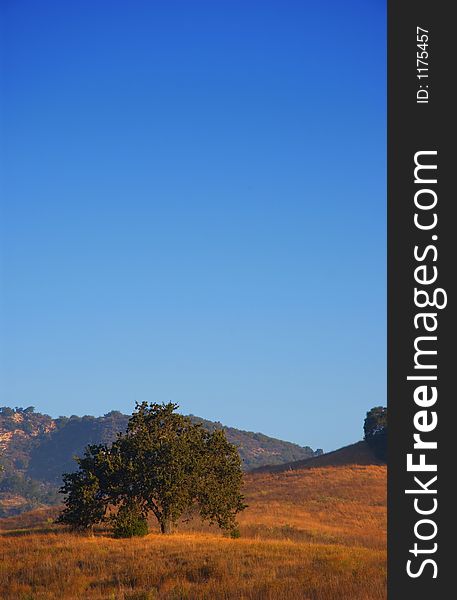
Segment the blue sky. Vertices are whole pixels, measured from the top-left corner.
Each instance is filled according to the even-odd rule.
[[[386,162],[385,3],[376,1],[162,0],[144,1],[82,0],[77,2],[12,0],[2,2],[2,84],[1,329],[0,405],[34,406],[50,414],[102,414],[115,408],[130,413],[136,400],[178,402],[182,411],[328,450],[360,439],[365,411],[386,401]]]

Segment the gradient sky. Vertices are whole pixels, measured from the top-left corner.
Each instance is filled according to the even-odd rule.
[[[184,412],[327,450],[361,439],[365,411],[386,402],[386,102],[386,18],[384,1],[266,0],[79,0],[1,1],[2,107],[1,306],[1,405],[29,406],[50,414],[103,414],[113,409],[132,412],[135,400],[178,402]]]

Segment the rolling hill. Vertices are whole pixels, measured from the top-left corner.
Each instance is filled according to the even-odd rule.
[[[196,520],[181,523],[176,534],[169,536],[158,535],[156,523],[151,522],[151,534],[141,539],[117,540],[101,529],[93,539],[70,533],[51,523],[59,508],[53,507],[0,520],[0,538],[4,559],[4,568],[0,574],[0,584],[5,600],[15,600],[19,597],[37,597],[48,600],[70,597],[76,600],[114,598],[119,600],[189,598],[200,600],[211,598],[243,598],[251,600],[294,600],[298,598],[334,600],[384,600],[386,595],[386,465],[379,465],[363,444],[356,444],[324,456],[279,468],[275,466],[245,473],[244,492],[248,508],[239,516],[241,539],[228,539],[218,530]]]
[[[359,442],[346,446],[334,451],[317,455],[300,460],[273,465],[266,465],[253,469],[253,472],[266,473],[276,473],[291,470],[298,470],[314,468],[333,467],[351,465],[385,465],[384,461],[378,459],[365,441],[359,441]]]

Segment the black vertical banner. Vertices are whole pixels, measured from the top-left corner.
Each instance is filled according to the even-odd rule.
[[[457,207],[455,151],[457,106],[452,90],[457,89],[455,59],[455,22],[450,15],[455,7],[452,2],[426,2],[422,0],[390,0],[388,7],[388,368],[389,451],[388,528],[388,598],[393,599],[438,600],[455,597],[454,537],[456,533],[454,517],[456,504],[454,457],[457,451],[457,435],[455,415],[456,396],[453,379],[457,378],[457,356],[453,342],[456,334],[455,317],[455,279],[457,275],[457,229],[453,216]]]

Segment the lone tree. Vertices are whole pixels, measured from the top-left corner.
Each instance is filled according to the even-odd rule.
[[[121,536],[147,534],[147,517],[151,512],[156,517],[162,533],[171,533],[183,515],[196,510],[201,518],[235,534],[237,530],[236,514],[246,508],[241,493],[242,475],[241,462],[236,447],[228,442],[223,431],[208,432],[199,424],[193,424],[189,418],[176,413],[177,404],[149,404],[145,402],[137,405],[124,434],[120,434],[111,446],[89,446],[83,459],[78,459],[79,471],[73,474],[66,474],[61,492],[67,495],[65,508],[59,518],[59,522],[68,524],[74,528],[86,528],[102,521],[112,522],[115,534]]]
[[[384,461],[387,461],[387,408],[385,407],[377,406],[368,411],[364,423],[364,439],[370,447],[377,458]]]

